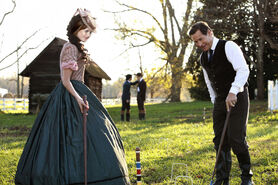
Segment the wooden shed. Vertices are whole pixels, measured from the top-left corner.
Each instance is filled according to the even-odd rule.
[[[63,46],[67,41],[56,37],[50,43],[20,74],[20,75],[25,77],[29,77],[29,113],[35,113],[39,110],[46,99],[51,92],[61,80],[59,63],[60,53]],[[111,78],[95,63],[89,65],[87,64],[84,78],[85,84],[95,93],[97,97],[101,100],[102,88],[102,79],[111,80]]]

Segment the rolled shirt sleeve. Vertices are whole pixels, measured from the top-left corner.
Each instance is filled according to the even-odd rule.
[[[229,92],[234,94],[237,95],[238,93],[243,91],[243,88],[247,81],[249,74],[249,69],[242,52],[240,48],[236,43],[232,41],[228,41],[225,46],[225,51],[228,61],[232,64],[233,68],[236,72],[236,75],[234,80],[232,84]]]

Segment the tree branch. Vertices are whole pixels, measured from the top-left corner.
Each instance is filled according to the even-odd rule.
[[[15,0],[11,0],[13,4],[13,7],[11,11],[7,12],[3,15],[2,20],[0,22],[0,26],[1,26],[5,19],[7,15],[12,14],[10,13],[14,12],[15,8],[16,8],[16,4]]]
[[[165,52],[168,53],[169,53],[170,43],[169,44],[168,33],[168,27],[167,20],[167,16],[166,3],[165,5],[164,0],[161,0],[161,4],[163,12],[163,16],[164,26],[165,28],[163,34],[164,32],[165,47]]]
[[[155,72],[149,80],[153,80],[156,76],[163,68],[167,67],[168,63],[168,61],[166,61],[166,63]]]
[[[171,2],[170,4],[169,0],[167,0],[167,2],[168,10],[172,12],[171,16],[173,17],[178,29],[180,36],[181,34],[182,31],[180,26],[177,20],[174,9],[172,7]]]
[[[139,66],[141,74],[144,74],[143,71],[142,59],[139,47],[138,49],[138,53],[139,57],[140,67]]]
[[[193,0],[188,0],[187,3],[187,9],[184,16],[184,21],[183,26],[181,30],[179,44],[178,42],[178,47],[184,43],[185,43],[186,32],[188,25],[189,27],[189,22],[188,24],[190,13],[192,8],[192,4]]]
[[[174,30],[173,19],[174,11],[171,7],[169,0],[166,0],[166,5],[168,8],[168,10],[170,18],[171,31],[172,33],[171,32],[172,37],[172,41],[173,49],[177,50],[176,49],[176,44]]]
[[[8,68],[12,66],[16,63],[17,63],[17,61],[21,59],[29,50],[33,50],[38,48],[41,44],[47,40],[49,39],[45,39],[45,40],[41,42],[41,43],[34,47],[31,47],[27,49],[18,57],[16,61],[10,64],[9,65],[2,68],[0,70],[1,71]]]
[[[107,13],[111,13],[115,14],[129,12],[134,10],[132,9],[125,9],[127,10],[118,11],[114,11],[102,10]]]
[[[150,41],[147,42],[143,44],[138,45],[134,45],[131,43],[130,42],[131,47],[129,47],[119,54],[119,55],[112,59],[113,60],[114,60],[122,55],[128,51],[128,50],[133,49],[135,48],[144,46],[152,42]]]
[[[10,56],[12,55],[21,49],[24,44],[31,38],[36,34],[37,34],[37,32],[41,31],[39,30],[36,31],[22,42],[15,50],[10,53],[0,60],[0,64],[1,63]]]
[[[121,28],[117,29],[106,29],[104,30],[109,30],[118,31],[125,34],[127,33],[128,34],[131,36],[133,35],[137,35],[149,40],[150,42],[154,42],[154,43],[157,47],[161,48],[161,50],[165,51],[164,44],[165,46],[164,42],[158,39],[152,34],[149,32],[141,30],[133,29],[124,28]],[[127,35],[124,36],[127,37]]]
[[[118,1],[116,1],[119,5],[124,6],[130,9],[126,10],[124,10],[124,12],[129,11],[135,10],[136,11],[142,12],[152,17],[153,19],[157,24],[163,33],[164,31],[164,30],[157,18],[149,12],[145,10],[142,10],[138,8],[122,3],[121,3]],[[113,12],[116,13],[122,13],[120,12]],[[109,12],[108,10],[107,12]]]

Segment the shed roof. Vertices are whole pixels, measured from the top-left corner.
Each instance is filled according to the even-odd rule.
[[[32,73],[35,73],[39,71],[37,70],[43,68],[43,66],[47,66],[52,65],[58,66],[59,62],[60,52],[63,46],[67,41],[57,37],[55,37],[41,52],[24,70],[20,73],[21,76],[30,77]],[[112,80],[111,79],[95,62],[91,60],[93,62],[92,63],[86,66],[86,71],[91,75],[94,77],[101,78],[108,80]],[[59,72],[55,70],[55,73]],[[50,60],[45,60],[45,59],[49,59]]]

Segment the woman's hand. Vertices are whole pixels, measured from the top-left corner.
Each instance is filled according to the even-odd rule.
[[[79,97],[75,99],[77,100],[79,106],[82,113],[84,112],[84,108],[89,109],[89,105],[87,100],[85,103],[81,97]]]
[[[83,110],[85,106],[88,110],[89,108],[89,106],[88,101],[84,102],[83,100],[78,94],[75,90],[71,82],[70,83],[70,79],[72,72],[72,70],[70,69],[63,69],[62,82],[65,87],[69,92],[72,96],[74,96],[77,101],[81,111],[83,114]]]

